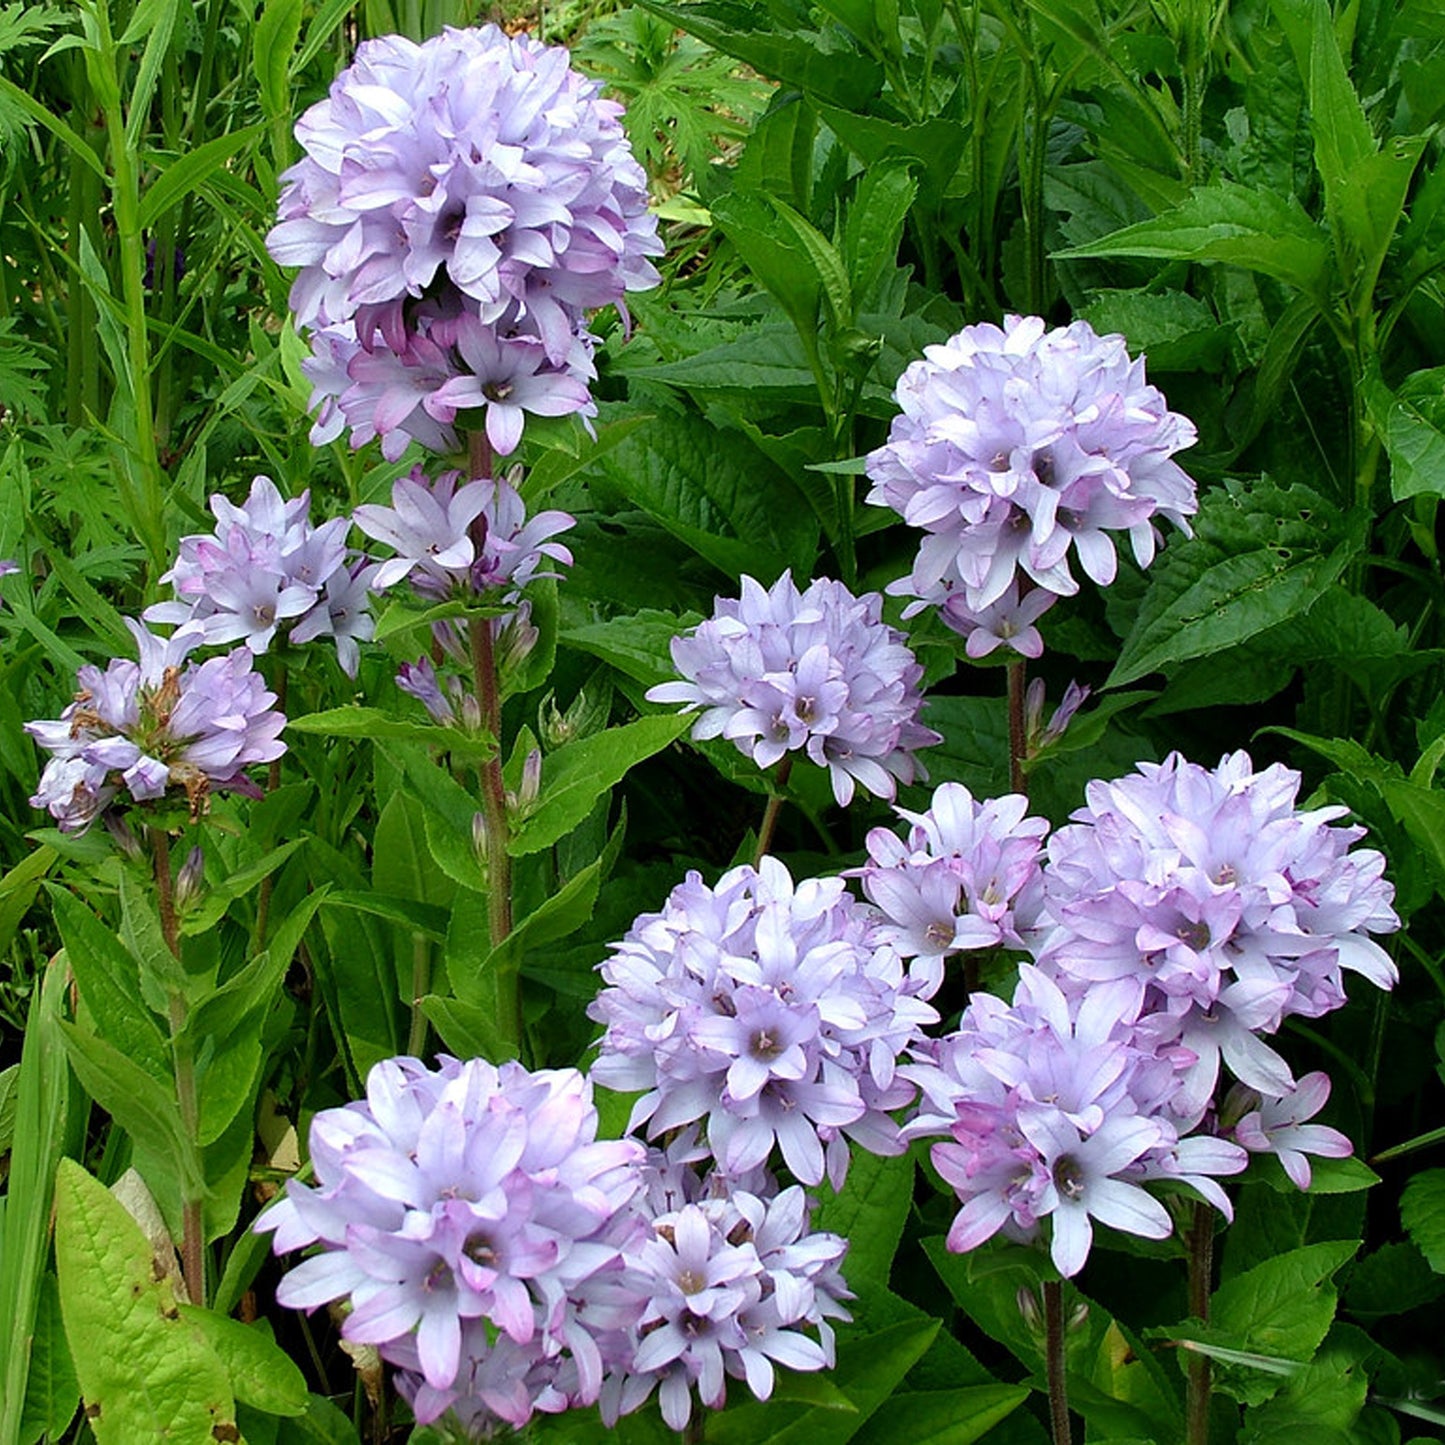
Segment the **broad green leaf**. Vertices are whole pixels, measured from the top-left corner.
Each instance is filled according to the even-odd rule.
[[[440,940],[446,937],[449,914],[447,909],[407,899],[390,897],[382,894],[359,891],[340,891],[329,894],[326,900],[328,906],[352,909],[387,920],[407,929],[423,933],[433,939]]]
[[[425,824],[428,845],[437,864],[454,881],[471,890],[481,890],[484,885],[481,866],[473,842],[473,820],[480,811],[480,803],[426,752],[411,745],[388,744],[385,751],[404,768],[416,796],[426,809]]]
[[[138,964],[140,989],[147,1005],[157,1014],[166,1015],[172,995],[186,993],[187,977],[181,963],[166,944],[159,917],[150,899],[130,873],[122,871],[120,883],[122,914],[120,940]]]
[[[1130,226],[1081,246],[1054,253],[1056,259],[1121,256],[1222,263],[1243,267],[1291,284],[1323,301],[1330,258],[1326,238],[1294,200],[1271,191],[1221,181],[1197,189],[1184,203],[1152,219]]]
[[[658,363],[642,358],[633,362],[625,352],[614,367],[619,373],[649,381],[660,381],[687,391],[764,394],[773,399],[817,406],[816,382],[794,325],[775,319],[747,329],[739,337],[677,359]]]
[[[1433,1274],[1419,1247],[1410,1242],[1388,1242],[1358,1260],[1349,1273],[1343,1300],[1345,1311],[1354,1318],[1370,1320],[1403,1313],[1437,1299],[1445,1290],[1445,1270]],[[1445,1261],[1445,1187],[1442,1187],[1440,1205],[1440,1258]]]
[[[814,1217],[813,1229],[839,1234],[850,1242],[843,1271],[855,1292],[873,1286],[886,1286],[892,1261],[912,1207],[914,1164],[910,1155],[887,1158],[854,1148],[843,1190],[837,1194],[829,1193],[821,1201]]]
[[[213,927],[226,912],[231,903],[255,889],[294,853],[307,844],[305,837],[293,837],[253,861],[234,868],[210,885],[201,902],[187,913],[180,924],[183,935],[203,934]]]
[[[236,1399],[273,1415],[296,1416],[305,1415],[310,1400],[304,1376],[288,1355],[282,1351],[262,1328],[247,1325],[208,1309],[183,1303],[179,1307],[180,1319],[214,1352],[226,1370]]]
[[[496,1009],[479,1007],[456,998],[427,995],[422,999],[422,1009],[429,1022],[434,1026],[448,1050],[460,1057],[479,1057],[499,1064],[516,1056],[515,1045],[504,1030],[498,1026]]]
[[[411,901],[426,914],[434,915],[445,933],[446,921],[445,909],[456,896],[455,882],[435,868],[427,845],[425,810],[421,802],[400,786],[388,798],[376,825],[372,849],[372,883],[378,894],[361,897],[379,896]],[[395,922],[407,922],[393,911],[386,915],[374,908],[369,910],[380,916],[391,916]]]
[[[39,1295],[19,1439],[23,1442],[37,1442],[43,1437],[59,1440],[72,1420],[80,1402],[79,1384],[74,1363],[66,1340],[60,1307],[58,1283],[54,1275],[46,1274]]]
[[[123,1206],[76,1162],[62,1160],[57,1177],[55,1244],[63,1317],[91,1428],[99,1445],[134,1445],[140,1441],[199,1442],[227,1438],[222,1432],[235,1429],[234,1399],[220,1358],[178,1317],[168,1283],[154,1279],[151,1246]]]
[[[1163,371],[1219,370],[1229,358],[1234,328],[1220,324],[1211,310],[1200,300],[1182,291],[1118,290],[1103,293],[1078,312],[1080,318],[1089,322],[1099,334],[1120,333],[1126,337],[1131,353],[1146,352],[1151,374]]]
[[[895,263],[904,225],[919,189],[905,163],[881,161],[865,170],[847,214],[842,245],[854,296],[863,301],[881,272]]]
[[[825,287],[813,257],[797,232],[765,195],[733,192],[717,198],[712,207],[712,217],[762,287],[770,293],[795,326],[806,349],[814,345]]]
[[[508,851],[517,856],[550,847],[584,820],[598,799],[619,782],[631,767],[667,747],[692,725],[689,717],[669,714],[645,717],[561,747],[544,759],[541,795],[535,812],[517,828],[508,842]]]
[[[1149,587],[1107,686],[1121,687],[1178,662],[1222,651],[1307,610],[1336,581],[1363,541],[1358,525],[1345,519],[1329,502],[1301,486],[1282,489],[1263,479],[1251,488],[1233,484],[1208,494],[1195,521],[1194,538],[1173,538],[1151,571]]]
[[[1025,1386],[999,1384],[930,1392],[900,1392],[892,1396],[885,1408],[877,1410],[854,1438],[858,1445],[970,1445],[1018,1408],[1033,1393]]]
[[[1431,1169],[1415,1175],[1406,1186],[1401,1199],[1401,1218],[1407,1233],[1436,1273],[1445,1275],[1445,1169]]]
[[[569,629],[561,635],[561,641],[599,658],[647,688],[679,675],[671,658],[671,642],[703,621],[697,613],[675,614],[648,609],[634,614]]]
[[[1396,391],[1390,391],[1377,376],[1366,383],[1365,394],[1370,418],[1385,447],[1390,460],[1391,497],[1397,502],[1418,495],[1445,496],[1445,367],[1414,372]]]
[[[908,124],[825,105],[819,111],[827,124],[868,168],[900,162],[913,162],[919,171],[925,193],[936,201],[946,191],[958,172],[968,145],[968,129],[951,119],[935,118],[915,124]]]
[[[57,922],[81,1000],[96,1025],[123,1054],[154,1079],[168,1078],[170,1062],[165,1038],[142,998],[137,963],[114,932],[99,921],[89,907],[66,888],[57,885],[49,890]]]
[[[1330,1277],[1358,1251],[1358,1241],[1335,1241],[1304,1246],[1269,1260],[1225,1281],[1213,1297],[1209,1326],[1185,1325],[1170,1332],[1175,1339],[1191,1339],[1206,1345],[1239,1350],[1274,1360],[1307,1362],[1324,1339],[1334,1319],[1337,1295]],[[1245,1404],[1258,1404],[1275,1392],[1278,1377],[1252,1365],[1220,1377],[1219,1388]]]
[[[347,706],[290,719],[287,725],[291,731],[340,738],[395,741],[420,744],[450,751],[460,758],[483,760],[494,755],[496,750],[493,740],[482,734],[473,734],[456,727],[397,718],[378,708],[358,706]]]
[[[62,1021],[60,1027],[72,1068],[89,1094],[139,1145],[162,1157],[175,1161],[190,1188],[199,1190],[204,1182],[194,1146],[184,1137],[174,1090],[165,1087],[107,1041]]]
[[[800,245],[810,262],[836,327],[843,328],[853,323],[854,297],[848,270],[838,250],[807,218],[775,196],[765,195],[764,200],[784,226],[786,234]]]

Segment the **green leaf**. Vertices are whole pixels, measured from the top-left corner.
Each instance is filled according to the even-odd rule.
[[[1445,367],[1415,372],[1393,393],[1377,376],[1366,382],[1365,394],[1369,416],[1390,458],[1391,499],[1399,501],[1418,495],[1445,496]]]
[[[109,179],[105,169],[95,152],[80,134],[28,93],[6,77],[0,76],[0,95],[16,106],[33,121],[40,125],[65,147],[73,158],[78,160],[105,184]]]
[[[848,269],[836,247],[804,216],[776,196],[764,194],[762,198],[782,223],[786,234],[797,242],[808,257],[836,327],[841,328],[851,325],[854,311],[854,298]]]
[[[1404,1313],[1436,1299],[1445,1291],[1445,1270],[1433,1275],[1419,1248],[1410,1242],[1389,1242],[1357,1261],[1349,1273],[1343,1301],[1344,1310],[1355,1318],[1373,1320]],[[1445,1245],[1445,1191],[1442,1191],[1441,1240]],[[1445,1248],[1440,1255],[1445,1260]]]
[[[37,1441],[44,1437],[58,1440],[64,1433],[79,1406],[80,1392],[75,1366],[65,1336],[56,1277],[47,1273],[43,1280],[38,1299],[20,1432],[21,1441]]]
[[[119,890],[122,908],[121,941],[138,964],[140,989],[145,1002],[157,1014],[166,1015],[172,995],[185,993],[187,977],[181,963],[166,944],[159,917],[147,895],[128,871],[122,871]]]
[[[473,820],[480,811],[480,805],[428,752],[411,745],[385,744],[385,752],[403,768],[417,798],[425,808],[425,825],[428,847],[438,866],[453,880],[469,890],[478,891],[484,887],[482,871],[473,842]]]
[[[805,348],[816,344],[816,334],[825,287],[814,258],[798,232],[790,225],[776,203],[763,194],[733,192],[717,198],[712,207],[712,217],[762,287],[772,295],[797,330]]]
[[[1229,358],[1234,328],[1219,323],[1210,308],[1197,298],[1181,291],[1117,290],[1104,292],[1077,312],[1080,318],[1089,322],[1099,334],[1122,333],[1127,339],[1131,353],[1146,352],[1151,374],[1163,371],[1221,370]]]
[[[597,657],[644,686],[649,687],[678,676],[670,651],[671,640],[695,627],[704,619],[697,613],[674,614],[654,609],[646,609],[636,613],[569,629],[561,634],[560,641]]]
[[[1363,542],[1360,528],[1319,495],[1299,485],[1284,490],[1263,479],[1252,487],[1231,484],[1208,495],[1200,508],[1193,539],[1174,539],[1152,570],[1149,587],[1107,686],[1121,687],[1183,660],[1219,652],[1307,610],[1342,573]]]
[[[968,145],[968,128],[949,118],[933,118],[913,125],[833,107],[825,106],[819,110],[826,123],[867,168],[884,167],[901,162],[915,164],[921,176],[925,193],[936,203],[956,178]]]
[[[1325,237],[1292,197],[1222,181],[1198,188],[1182,204],[1150,220],[1131,225],[1084,245],[1053,253],[1055,259],[1100,258],[1120,256],[1221,263],[1239,266],[1294,285],[1324,303],[1330,255]]]
[[[515,856],[536,852],[551,846],[585,819],[599,798],[619,782],[633,766],[667,747],[691,726],[691,717],[670,714],[649,716],[566,745],[544,758],[541,795],[535,813],[519,826],[508,841],[508,851]]]
[[[288,116],[291,111],[289,80],[289,65],[299,38],[304,9],[303,0],[266,0],[254,29],[252,39],[252,65],[264,113],[269,118]]]
[[[1445,1274],[1445,1169],[1433,1169],[1414,1175],[1406,1186],[1401,1198],[1401,1219],[1407,1233],[1436,1273]]]
[[[891,1397],[887,1408],[877,1411],[854,1438],[858,1445],[970,1445],[1019,1407],[1032,1393],[1027,1387],[1001,1384],[930,1392],[899,1392]]]
[[[134,1445],[140,1441],[200,1442],[228,1438],[223,1432],[235,1426],[234,1402],[224,1368],[216,1354],[178,1317],[168,1284],[153,1277],[151,1246],[119,1201],[73,1160],[62,1160],[57,1174],[55,1244],[63,1318],[86,1406],[87,1419],[99,1445]]]
[[[1213,1297],[1209,1326],[1185,1325],[1169,1332],[1172,1338],[1241,1351],[1271,1360],[1307,1362],[1319,1347],[1334,1321],[1337,1295],[1330,1277],[1359,1250],[1358,1241],[1331,1241],[1292,1250],[1225,1281]],[[1251,1363],[1247,1368],[1220,1377],[1219,1388],[1244,1404],[1259,1404],[1277,1389],[1277,1372]]]
[[[486,1008],[467,1003],[458,998],[427,995],[421,1001],[422,1011],[435,1028],[449,1051],[460,1057],[478,1057],[499,1063],[515,1057],[516,1044],[498,1024],[498,1014],[495,1007]],[[465,906],[459,901],[459,910]]]
[[[358,706],[346,706],[290,719],[287,725],[291,731],[332,737],[414,743],[448,750],[460,758],[482,760],[495,755],[495,742],[485,735],[470,733],[456,727],[397,718],[379,708]]]
[[[814,1215],[813,1229],[839,1234],[850,1242],[843,1269],[851,1287],[860,1292],[872,1286],[886,1287],[891,1265],[912,1207],[914,1164],[910,1155],[887,1158],[854,1148],[843,1191],[825,1196]]]
[[[310,1403],[304,1376],[287,1354],[281,1350],[263,1329],[233,1320],[212,1310],[183,1303],[179,1307],[180,1318],[212,1350],[227,1371],[236,1399],[274,1416],[304,1416]]]
[[[196,148],[169,160],[141,199],[137,222],[142,230],[149,230],[170,208],[190,195],[214,172],[224,167],[228,160],[262,132],[264,128],[257,124],[215,137]],[[157,158],[152,152],[149,158],[153,164]]]
[[[180,1161],[185,1182],[195,1191],[204,1184],[194,1146],[186,1139],[181,1126],[174,1091],[163,1086],[103,1038],[86,1033],[71,1024],[63,1022],[59,1026],[73,1070],[89,1094],[138,1144],[158,1155]]]
[[[433,939],[440,940],[446,937],[449,918],[449,910],[434,905],[363,891],[330,892],[326,900],[329,906],[351,909],[385,919],[411,931],[420,932]]]

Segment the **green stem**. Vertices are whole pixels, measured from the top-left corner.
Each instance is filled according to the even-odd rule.
[[[1045,1357],[1052,1439],[1054,1445],[1073,1445],[1069,1416],[1066,1375],[1066,1341],[1063,1311],[1063,1287],[1061,1281],[1044,1281],[1042,1288],[1046,1335]]]
[[[417,1058],[421,1057],[427,1039],[428,1021],[420,1005],[430,988],[431,958],[430,942],[424,934],[413,934],[413,961],[411,995],[411,1009],[407,1048],[407,1055]]]
[[[1190,1316],[1206,1325],[1209,1320],[1213,1265],[1214,1220],[1212,1206],[1200,1201],[1195,1203],[1188,1243],[1188,1284]],[[1188,1359],[1186,1393],[1186,1445],[1208,1445],[1211,1389],[1211,1361],[1202,1352],[1191,1351]]]
[[[178,1108],[185,1139],[194,1148],[197,1144],[199,1105],[194,1055],[185,1031],[187,1007],[183,993],[175,990],[170,997],[167,1011]],[[181,1256],[183,1275],[190,1301],[201,1306],[205,1301],[203,1198],[192,1196],[192,1190],[183,1183]],[[168,835],[163,828],[149,827],[148,832],[163,938],[174,957],[180,959],[179,926],[175,908]],[[182,1161],[181,1176],[184,1182],[191,1173]]]

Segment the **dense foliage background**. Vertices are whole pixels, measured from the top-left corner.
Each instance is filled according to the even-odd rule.
[[[1122,333],[1201,440],[1182,460],[1201,488],[1193,536],[1049,614],[1039,674],[1055,700],[1074,679],[1094,689],[1084,713],[1031,766],[1033,806],[1058,823],[1082,801],[1082,785],[1177,749],[1206,766],[1237,746],[1301,769],[1320,800],[1347,803],[1387,854],[1405,929],[1391,940],[1402,982],[1285,1037],[1292,1063],[1335,1077],[1330,1115],[1373,1169],[1321,1165],[1308,1195],[1256,1165],[1222,1241],[1213,1335],[1217,1439],[1388,1442],[1437,1437],[1445,1392],[1445,982],[1439,897],[1445,886],[1445,598],[1438,519],[1445,483],[1445,10],[1436,0],[1157,0],[647,1],[631,9],[569,4],[502,18],[560,41],[621,100],[668,239],[662,288],[632,298],[632,333],[606,320],[596,440],[571,421],[528,427],[526,495],[576,514],[575,564],[543,613],[544,640],[505,706],[514,775],[532,739],[550,751],[660,709],[642,694],[671,673],[667,642],[750,576],[830,576],[875,589],[906,572],[915,539],[889,512],[862,506],[861,456],[884,440],[902,368],[965,324],[1020,311]],[[22,722],[59,715],[79,665],[129,650],[122,619],[154,601],[180,535],[208,529],[210,492],[241,498],[258,472],[328,516],[385,496],[414,459],[310,444],[302,344],[287,321],[288,279],[264,250],[297,114],[321,95],[362,38],[490,19],[462,0],[84,1],[0,6],[0,557],[22,564],[0,584],[0,1159],[8,1160],[0,1260],[0,1442],[88,1439],[71,1353],[126,1359],[171,1347],[111,1306],[66,1345],[53,1267],[50,1200],[57,1159],[74,1158],[109,1185],[135,1163],[152,1183],[164,1120],[114,1117],[128,1085],[75,1038],[114,1036],[114,1020],[76,1014],[52,955],[81,936],[77,894],[119,930],[129,866],[104,832],[62,837],[29,803],[39,764]],[[201,1151],[216,1312],[265,1319],[307,1376],[298,1415],[286,1381],[246,1394],[275,1364],[228,1355],[249,1441],[406,1440],[409,1426],[383,1408],[377,1367],[348,1359],[323,1315],[308,1323],[271,1306],[276,1271],[245,1226],[300,1160],[308,1117],[358,1094],[370,1064],[410,1047],[484,1053],[494,1044],[476,988],[484,907],[442,860],[469,818],[414,741],[298,732],[264,800],[218,799],[205,830],[208,887],[186,922],[189,972],[233,987],[209,1023],[231,1101]],[[1016,1301],[1028,1269],[1006,1249],[957,1260],[940,1249],[952,1207],[904,1161],[861,1162],[823,1218],[849,1236],[858,1322],[843,1334],[835,1398],[814,1382],[709,1422],[715,1440],[1041,1441],[1040,1343]],[[605,947],[684,876],[749,857],[767,787],[727,743],[670,746],[666,728],[616,744],[561,829],[517,862],[518,917],[568,899],[517,942],[534,1063],[577,1064],[596,1034],[584,1012]],[[1137,1245],[1092,1259],[1070,1346],[1074,1406],[1098,1441],[1180,1439],[1182,1279],[1175,1258]],[[956,638],[921,617],[909,627],[930,683],[931,775],[992,797],[1010,781],[1002,668],[962,663]],[[403,714],[392,677],[407,643],[393,634],[347,679],[329,652],[273,650],[261,663],[294,719],[357,701]],[[825,780],[796,773],[775,848],[797,875],[855,865],[882,803],[834,807]],[[545,1435],[580,1440],[586,1427],[563,1417]]]

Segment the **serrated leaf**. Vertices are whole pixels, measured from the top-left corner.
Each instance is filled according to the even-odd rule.
[[[195,1442],[226,1438],[222,1431],[235,1428],[234,1401],[221,1360],[178,1317],[168,1284],[153,1277],[151,1245],[120,1202],[73,1160],[62,1160],[56,1180],[56,1253],[63,1318],[87,1408],[88,1423],[99,1445],[134,1445],[140,1441]]]
[[[535,812],[515,830],[508,842],[508,851],[515,856],[536,852],[553,844],[587,817],[598,798],[617,784],[634,765],[664,749],[691,726],[691,717],[668,714],[649,716],[568,744],[544,758],[542,790]]]
[[[850,1242],[843,1268],[852,1289],[887,1285],[889,1271],[912,1206],[914,1163],[908,1154],[891,1159],[854,1148],[843,1190],[823,1197],[815,1213],[812,1228],[839,1234]]]
[[[1201,506],[1193,539],[1174,538],[1152,571],[1149,588],[1106,686],[1123,687],[1173,663],[1222,651],[1308,610],[1343,572],[1362,544],[1362,532],[1324,499],[1302,487],[1279,488],[1263,480],[1251,488],[1232,486],[1209,495]]]
[[[1436,1273],[1445,1274],[1445,1169],[1433,1169],[1414,1175],[1406,1186],[1401,1199],[1401,1218],[1407,1233]]]
[[[1197,188],[1186,201],[1152,219],[1129,226],[1084,245],[1053,253],[1056,259],[1127,257],[1227,263],[1274,277],[1323,300],[1330,256],[1325,235],[1292,198],[1263,189],[1221,181]]]

